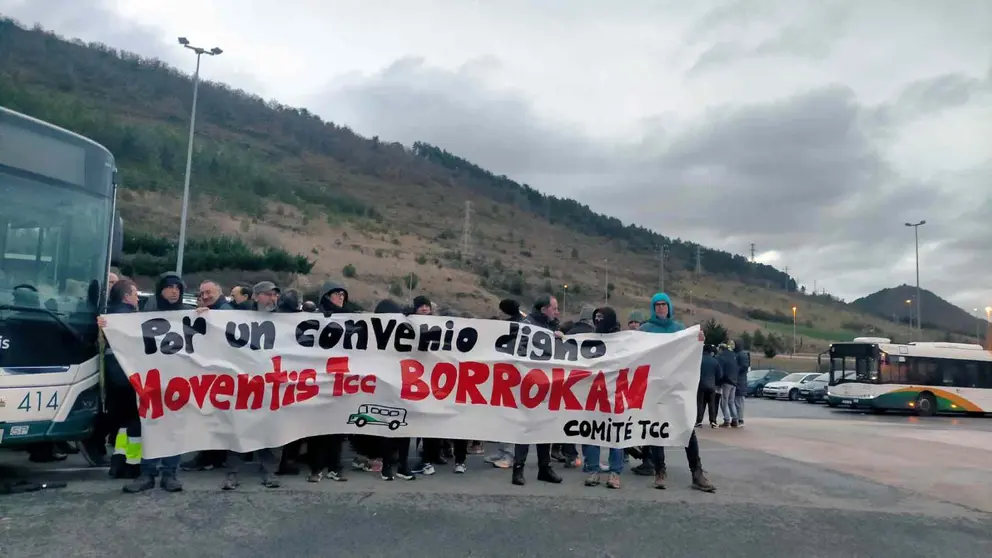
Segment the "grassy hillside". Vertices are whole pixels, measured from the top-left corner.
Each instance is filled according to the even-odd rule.
[[[933,329],[951,331],[974,338],[977,330],[983,337],[986,326],[986,320],[954,305],[928,290],[922,289],[920,295],[922,302],[922,324],[924,329]],[[897,287],[884,289],[854,301],[852,305],[868,313],[883,317],[897,316],[905,321],[912,315],[915,324],[916,316],[914,306],[917,296],[916,287],[905,284]],[[978,311],[984,316],[984,308]]]
[[[275,248],[302,255],[313,270],[294,279],[305,290],[329,277],[346,278],[354,298],[366,304],[385,296],[404,298],[423,292],[442,304],[483,316],[495,315],[498,299],[510,295],[527,301],[543,291],[561,295],[567,314],[574,314],[580,303],[599,304],[608,288],[611,304],[623,312],[644,307],[659,284],[659,249],[668,246],[666,287],[688,324],[714,318],[736,333],[760,328],[785,334],[791,348],[792,306],[799,306],[797,330],[804,351],[814,351],[831,340],[898,329],[890,322],[828,297],[797,294],[795,281],[780,271],[725,252],[699,247],[704,273],[694,274],[696,245],[600,215],[575,201],[550,196],[487,171],[439,147],[418,143],[409,148],[377,138],[363,138],[342,125],[326,122],[305,110],[287,107],[220,84],[202,84],[198,106],[196,150],[193,163],[190,233],[193,238],[237,237],[261,255]],[[43,31],[22,29],[9,20],[0,20],[0,101],[3,105],[82,133],[107,146],[117,158],[122,184],[120,206],[132,234],[176,238],[184,166],[191,85],[188,77],[159,62],[104,46],[64,40]],[[461,242],[466,202],[472,203],[468,248]]]

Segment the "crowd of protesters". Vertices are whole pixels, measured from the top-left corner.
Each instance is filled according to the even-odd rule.
[[[391,438],[362,435],[325,435],[301,439],[280,448],[263,449],[246,454],[226,451],[202,451],[186,463],[177,456],[158,459],[141,458],[141,429],[134,391],[108,345],[104,357],[106,409],[98,436],[115,447],[110,460],[110,477],[129,480],[123,491],[137,494],[158,487],[171,493],[183,490],[178,471],[226,470],[222,490],[236,490],[249,471],[256,471],[263,486],[277,489],[283,477],[301,474],[301,463],[308,471],[308,482],[345,481],[342,450],[347,444],[353,452],[350,469],[379,475],[383,480],[410,480],[435,474],[436,468],[454,460],[454,473],[466,474],[466,455],[485,453],[482,441],[430,439]],[[325,282],[314,301],[306,300],[297,289],[282,290],[271,281],[233,287],[226,297],[221,284],[208,280],[200,282],[196,296],[198,308],[210,310],[249,310],[280,313],[319,312],[326,316],[363,311],[349,299],[348,289],[341,283]],[[601,447],[586,445],[579,450],[574,444],[536,444],[537,480],[555,484],[563,482],[551,463],[563,463],[565,468],[581,468],[586,475],[585,486],[600,486],[605,471],[607,487],[618,489],[625,464],[632,458],[644,461],[631,470],[636,475],[653,476],[653,488],[666,489],[667,475],[664,447],[644,447],[625,450],[610,448],[606,470],[600,465]],[[717,407],[723,410],[724,426],[743,427],[743,394],[746,390],[747,357],[731,344],[719,346],[719,355],[708,345],[702,361],[696,426],[701,427],[704,411],[708,406],[710,425],[717,428]],[[518,302],[509,299],[499,302],[500,313],[490,319],[521,322],[555,331],[558,336],[586,333],[612,334],[624,329],[615,309],[583,307],[577,321],[560,324],[558,301],[553,295],[540,296],[526,313]],[[187,288],[181,277],[172,272],[160,275],[149,298],[142,306],[137,285],[131,280],[111,274],[107,310],[108,314],[144,311],[173,311],[187,309],[182,300]],[[648,313],[633,312],[626,320],[626,329],[653,333],[672,333],[684,329],[667,294],[659,293],[653,296]],[[499,449],[484,460],[493,467],[511,470],[511,484],[523,486],[530,445],[499,444]],[[694,488],[706,492],[716,491],[702,467],[697,437],[694,431],[685,450]],[[388,299],[377,303],[374,313],[437,314],[437,306],[424,296],[416,296],[407,307]],[[101,315],[98,322],[103,328],[107,320]],[[411,459],[410,448],[415,446],[417,455]]]

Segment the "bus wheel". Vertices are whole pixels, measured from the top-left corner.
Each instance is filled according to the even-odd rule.
[[[923,392],[918,397],[916,401],[916,408],[918,416],[933,416],[936,411],[936,401],[934,396],[928,392]]]
[[[367,424],[367,420],[364,418],[359,418],[355,420],[355,425],[360,428],[365,426]]]
[[[391,421],[388,425],[389,429],[394,431],[398,429],[400,426],[400,422],[398,421]]]

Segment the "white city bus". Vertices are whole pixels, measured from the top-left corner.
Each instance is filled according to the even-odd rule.
[[[826,399],[831,406],[844,405],[880,412],[891,410],[910,410],[924,417],[939,413],[992,413],[992,352],[976,344],[929,342],[894,344],[887,338],[858,338],[853,342],[832,344],[829,351],[830,361],[830,383]]]
[[[72,132],[0,107],[0,447],[39,447],[50,442],[81,440],[91,435],[100,407],[97,313],[104,307],[111,254],[119,254],[122,223],[115,213],[116,171],[113,155],[101,145]]]

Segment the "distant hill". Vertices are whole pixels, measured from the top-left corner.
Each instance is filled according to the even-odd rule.
[[[930,291],[922,289],[920,293],[922,300],[922,321],[923,329],[936,329],[954,332],[973,337],[977,327],[984,332],[984,320],[976,317],[967,311],[956,306]],[[852,305],[863,311],[882,317],[892,319],[894,315],[901,321],[905,320],[910,313],[909,307],[906,303],[907,300],[916,300],[917,293],[916,287],[905,284],[897,287],[884,289],[854,301]],[[912,313],[915,322],[915,309]]]

